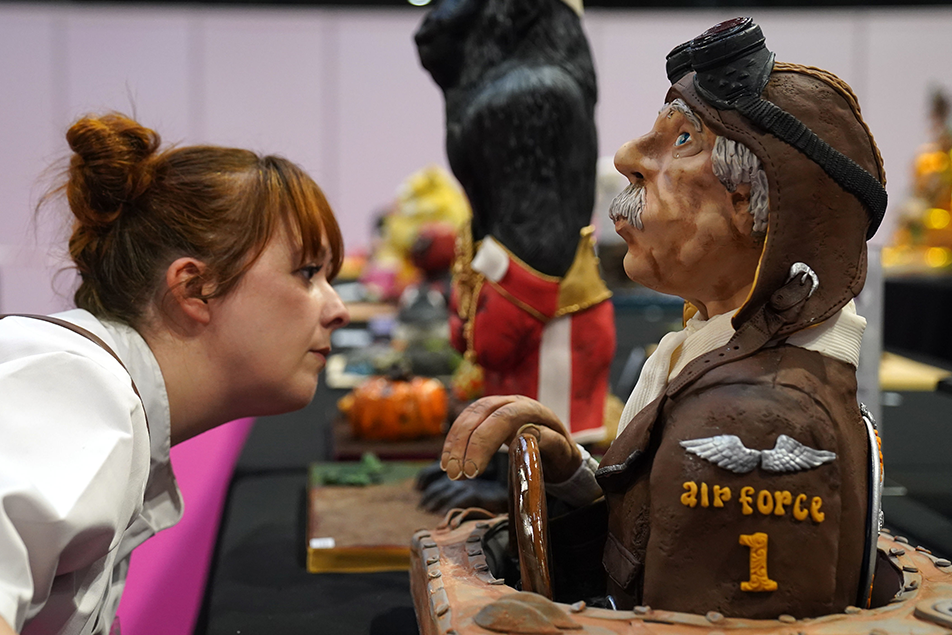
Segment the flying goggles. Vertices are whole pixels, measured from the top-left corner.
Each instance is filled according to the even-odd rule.
[[[765,47],[765,39],[759,26],[748,17],[733,19],[716,25],[692,40],[676,47],[667,55],[666,72],[671,83],[675,84],[691,71],[695,71],[694,86],[699,96],[718,110],[736,110],[757,126],[795,148],[818,165],[842,188],[856,197],[865,207],[870,221],[866,238],[871,238],[879,227],[886,209],[887,193],[882,184],[866,170],[821,139],[796,117],[761,96],[772,71],[775,55]]]

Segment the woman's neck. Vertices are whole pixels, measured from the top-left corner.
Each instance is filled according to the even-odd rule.
[[[141,333],[154,354],[164,379],[169,403],[171,438],[172,445],[182,442],[225,422],[231,420],[218,375],[203,350],[199,339],[163,329]]]

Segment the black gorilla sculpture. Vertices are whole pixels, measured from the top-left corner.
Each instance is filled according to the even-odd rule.
[[[594,204],[597,143],[594,115],[597,92],[591,54],[577,14],[561,0],[439,0],[415,34],[421,62],[444,92],[446,115],[446,145],[450,166],[466,192],[473,210],[471,230],[472,245],[490,236],[508,252],[504,278],[483,281],[467,262],[456,264],[451,332],[454,345],[484,369],[484,394],[525,394],[552,408],[579,439],[603,437],[603,411],[615,341],[610,294],[600,277],[590,225]],[[504,455],[482,476],[483,482],[448,482],[436,466],[422,473],[418,482],[424,492],[424,506],[433,509],[475,505],[504,512],[506,471]],[[559,368],[570,370],[554,378],[545,372],[542,351],[550,355],[553,340],[561,342]],[[575,334],[570,341],[542,337],[551,328],[565,330],[567,325]],[[472,259],[469,247],[457,253],[458,260]]]
[[[415,36],[421,62],[444,92],[446,113],[446,147],[451,168],[470,199],[474,215],[472,226],[474,242],[489,234],[525,262],[545,275],[562,276],[567,272],[575,255],[580,229],[590,223],[593,206],[597,144],[594,115],[597,92],[591,54],[577,14],[561,0],[442,0],[425,18]]]

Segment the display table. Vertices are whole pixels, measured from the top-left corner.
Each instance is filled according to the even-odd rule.
[[[397,635],[417,633],[407,572],[310,574],[306,572],[305,503],[308,463],[333,458],[333,422],[337,416],[336,403],[347,391],[327,389],[322,383],[312,404],[299,413],[257,419],[236,466],[201,617],[195,634],[226,635],[366,634]],[[939,552],[952,555],[952,423],[946,413],[952,408],[952,397],[934,390],[912,391],[902,388],[883,410],[886,476],[898,485],[892,493],[906,492],[906,496],[890,496],[883,502],[888,526]],[[616,386],[632,347],[656,341],[681,308],[615,305],[619,344],[611,377]],[[898,363],[901,371],[923,369]]]
[[[883,345],[885,349],[931,358],[952,366],[952,331],[949,326],[952,313],[952,277],[931,275],[905,275],[884,278]]]

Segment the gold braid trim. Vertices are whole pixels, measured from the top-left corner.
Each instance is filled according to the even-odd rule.
[[[546,323],[552,319],[528,304],[514,296],[495,282],[489,281],[490,285],[505,298],[510,302],[541,322]]]
[[[573,264],[564,277],[551,276],[537,271],[514,254],[507,247],[497,242],[513,262],[544,281],[555,282],[560,285],[557,310],[552,317],[547,316],[524,301],[514,296],[496,282],[487,281],[493,288],[509,301],[544,324],[554,318],[582,311],[611,297],[611,293],[601,278],[599,271],[599,262],[594,250],[594,227],[588,226],[580,230],[580,238]],[[487,283],[484,275],[472,269],[471,263],[474,255],[474,246],[470,225],[461,228],[457,241],[453,269],[453,283],[458,299],[458,315],[464,323],[464,331],[467,347],[464,357],[475,364],[474,339],[474,324],[479,294],[482,285]]]
[[[468,223],[464,223],[459,232],[455,247],[455,256],[452,268],[452,285],[456,289],[458,301],[457,313],[463,322],[464,336],[466,343],[464,358],[472,364],[476,365],[476,355],[474,345],[474,325],[478,298],[481,287],[485,280],[484,275],[472,269],[471,263],[474,255],[474,247],[472,239],[471,227]]]
[[[580,238],[572,264],[560,282],[558,304],[555,317],[579,312],[610,298],[612,294],[601,277],[599,260],[595,252],[594,226],[589,225],[580,229]]]

